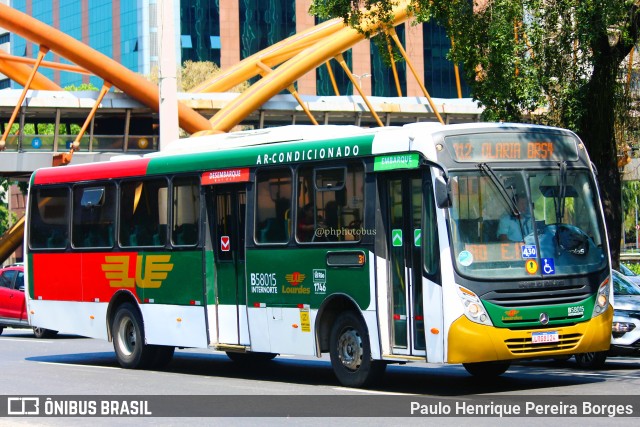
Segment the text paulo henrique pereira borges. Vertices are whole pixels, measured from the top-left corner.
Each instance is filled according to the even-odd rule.
[[[634,415],[633,405],[627,404],[597,404],[592,402],[570,403],[559,402],[552,404],[542,404],[530,401],[519,403],[477,403],[461,401],[453,403],[446,403],[442,402],[426,404],[414,401],[410,403],[411,415],[462,416],[476,416],[480,415],[501,417],[508,416],[547,416],[551,415],[582,416],[602,416],[613,417]]]

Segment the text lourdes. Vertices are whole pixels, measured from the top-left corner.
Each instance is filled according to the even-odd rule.
[[[314,160],[338,158],[353,156],[357,156],[359,152],[359,148],[358,144],[353,146],[335,147],[322,148],[318,149],[299,150],[269,154],[258,154],[256,161],[256,165],[271,164],[275,164],[287,162],[292,162]]]

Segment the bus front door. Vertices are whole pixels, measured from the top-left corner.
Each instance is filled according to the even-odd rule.
[[[391,354],[408,355],[424,355],[426,347],[425,342],[422,284],[421,241],[423,228],[421,222],[423,203],[422,178],[419,171],[405,171],[381,174],[383,203],[386,211],[384,216],[387,251],[387,275],[388,311]]]
[[[245,236],[246,190],[244,184],[225,184],[208,187],[210,192],[207,196],[207,203],[213,203],[209,207],[213,251],[214,255],[214,277],[215,313],[209,312],[209,332],[211,344],[249,345],[249,338],[246,305],[245,278]]]

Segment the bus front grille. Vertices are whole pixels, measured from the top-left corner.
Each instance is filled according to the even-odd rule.
[[[517,355],[533,355],[542,352],[562,350],[568,350],[576,347],[582,338],[582,334],[577,333],[571,334],[560,335],[558,342],[546,343],[532,343],[530,337],[524,338],[514,338],[505,340],[505,343],[512,354]]]
[[[482,296],[482,299],[494,304],[507,308],[510,307],[522,307],[540,305],[571,304],[579,303],[590,297],[592,293],[588,286],[573,286],[556,289],[542,288],[522,290],[524,289],[508,290],[494,290]]]

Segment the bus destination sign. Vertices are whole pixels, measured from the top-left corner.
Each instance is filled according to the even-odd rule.
[[[204,172],[202,175],[202,185],[210,185],[217,184],[241,182],[245,182],[249,181],[249,168],[236,168],[232,169],[228,169],[211,171]]]
[[[578,155],[575,140],[569,136],[554,134],[519,134],[501,133],[499,134],[480,134],[445,137],[445,143],[453,159],[459,162],[489,162],[512,161],[542,161],[577,160]]]

